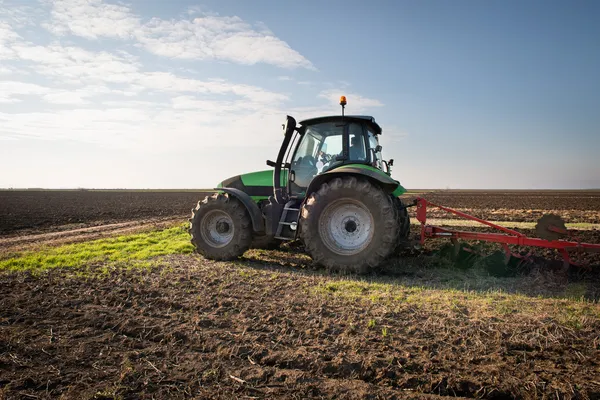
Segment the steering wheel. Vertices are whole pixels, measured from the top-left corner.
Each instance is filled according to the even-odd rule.
[[[325,153],[323,153],[322,157],[323,159],[326,163],[331,161],[333,157],[332,155]]]

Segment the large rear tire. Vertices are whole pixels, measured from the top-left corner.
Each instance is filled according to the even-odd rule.
[[[253,231],[249,214],[242,203],[233,196],[218,193],[208,196],[193,209],[189,232],[191,236],[191,241],[198,253],[209,259],[218,260],[233,260],[244,254],[251,244]]]
[[[331,271],[362,274],[379,265],[395,249],[399,227],[391,198],[380,188],[372,184],[365,178],[348,177],[337,178],[322,184],[318,191],[311,194],[302,208],[300,222],[300,236],[309,254],[317,264],[323,265]]]

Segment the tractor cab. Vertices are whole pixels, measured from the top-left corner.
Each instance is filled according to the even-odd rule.
[[[300,121],[300,127],[295,133],[292,143],[296,148],[289,156],[289,186],[289,190],[292,195],[300,195],[304,193],[312,180],[318,175],[348,164],[359,164],[368,165],[383,170],[383,165],[378,137],[382,130],[372,117],[366,116],[332,116]]]
[[[274,178],[274,187],[277,200],[281,202],[290,197],[297,198],[303,198],[307,194],[307,190],[316,177],[347,165],[364,165],[383,172],[388,176],[392,175],[390,168],[394,160],[388,162],[383,160],[378,138],[382,130],[373,117],[359,115],[345,116],[342,111],[342,115],[321,117],[304,120],[300,122],[297,128],[295,118],[288,116],[284,125],[284,140],[280,149],[277,162],[268,161],[267,164],[275,167]],[[282,175],[287,177],[286,187],[282,187],[281,182]],[[340,103],[344,107],[346,102],[343,96]]]

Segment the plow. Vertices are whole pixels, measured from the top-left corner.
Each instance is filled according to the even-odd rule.
[[[530,237],[518,231],[501,226],[496,223],[479,218],[448,207],[436,204],[421,197],[417,197],[411,205],[416,207],[416,218],[420,224],[419,246],[423,246],[426,240],[444,238],[449,239],[453,246],[452,258],[457,260],[466,258],[461,257],[461,253],[468,253],[480,258],[486,258],[486,255],[473,250],[471,246],[465,246],[460,241],[479,241],[499,244],[503,250],[503,258],[499,260],[497,256],[494,262],[507,266],[511,265],[516,269],[525,264],[534,263],[533,254],[531,250],[524,254],[512,251],[510,246],[551,249],[556,250],[562,257],[563,270],[567,270],[571,266],[583,268],[589,268],[590,266],[574,262],[571,255],[576,253],[589,252],[600,253],[600,244],[582,243],[577,237],[577,231],[567,229],[565,221],[559,216],[554,214],[546,214],[539,219],[535,227],[535,232],[538,237]],[[427,211],[436,208],[468,221],[471,221],[496,232],[483,232],[459,230],[433,225],[427,223]],[[476,258],[466,256],[472,260]]]
[[[583,243],[577,239],[576,231],[568,230],[561,217],[551,214],[543,216],[538,222],[535,230],[537,237],[531,237],[516,231],[418,197],[412,204],[404,204],[400,197],[407,191],[392,175],[393,159],[384,160],[379,139],[383,130],[371,115],[345,115],[346,97],[341,96],[342,115],[317,117],[298,122],[292,117],[287,115],[283,128],[283,140],[275,161],[267,160],[266,164],[273,169],[242,174],[224,180],[211,190],[215,193],[199,201],[192,210],[189,231],[195,250],[206,258],[217,260],[231,260],[239,257],[250,248],[274,249],[284,242],[300,240],[310,257],[318,264],[337,272],[366,273],[414,243],[410,238],[410,219],[407,209],[416,206],[416,218],[420,224],[420,236],[417,245],[422,247],[426,240],[447,238],[453,246],[452,257],[473,259],[480,255],[476,248],[462,243],[474,241],[500,244],[504,252],[493,256],[506,266],[526,264],[532,260],[532,252],[524,253],[512,251],[510,246],[555,249],[562,255],[564,266],[573,265],[571,254],[584,251],[600,252],[600,244]],[[432,208],[438,208],[457,217],[482,225],[493,232],[465,231],[427,224],[427,211]]]

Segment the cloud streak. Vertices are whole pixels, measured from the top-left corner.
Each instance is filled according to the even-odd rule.
[[[155,55],[171,58],[195,60],[221,60],[246,65],[252,65],[263,63],[290,69],[299,68],[315,69],[312,63],[259,23],[256,27],[235,16],[220,16],[203,14],[192,19],[168,20],[155,17],[145,21],[126,6],[108,3],[101,0],[52,0],[51,18],[42,25],[52,33],[58,35],[70,34],[92,40],[104,37],[131,41]]]

